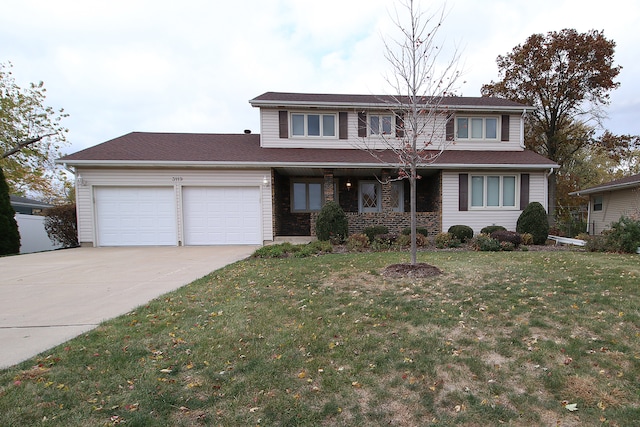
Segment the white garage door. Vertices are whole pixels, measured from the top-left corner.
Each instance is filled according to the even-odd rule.
[[[183,187],[184,240],[186,245],[252,244],[261,244],[261,215],[259,191],[259,187]]]
[[[177,245],[177,227],[174,191],[173,187],[96,187],[94,192],[97,222],[98,246],[105,246]]]

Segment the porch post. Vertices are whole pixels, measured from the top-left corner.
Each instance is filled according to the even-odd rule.
[[[385,169],[381,171],[381,207],[381,212],[386,213],[392,212],[391,198],[391,189],[392,185],[390,181],[390,174],[388,170]]]
[[[324,179],[323,186],[324,200],[325,202],[330,201],[335,201],[334,186],[334,180],[333,169],[324,169],[323,171]]]

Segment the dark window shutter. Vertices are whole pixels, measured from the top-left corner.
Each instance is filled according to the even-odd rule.
[[[279,137],[282,138],[288,138],[288,112],[286,111],[279,111]]]
[[[509,141],[509,130],[510,116],[508,115],[502,115],[501,132],[501,141]]]
[[[348,139],[348,113],[346,112],[340,112],[338,113],[339,125],[339,139]]]
[[[459,174],[459,211],[468,211],[468,174]]]
[[[454,141],[454,131],[455,133],[454,126],[454,115],[452,114],[447,117],[446,128],[446,141]]]
[[[404,136],[404,114],[402,113],[397,113],[396,116],[396,137],[401,138],[405,137]]]
[[[367,130],[366,113],[364,112],[359,112],[358,115],[358,137],[366,137],[367,135]]]
[[[530,174],[521,174],[520,179],[521,177],[520,184],[520,210],[524,210],[529,203],[529,193],[530,183],[529,185],[530,178]]]

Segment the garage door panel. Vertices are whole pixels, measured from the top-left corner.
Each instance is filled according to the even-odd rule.
[[[261,213],[259,191],[259,187],[183,187],[183,198],[184,234],[186,245],[239,244],[261,244]]]
[[[177,241],[177,225],[176,220],[174,191],[172,187],[97,187],[95,191],[98,243],[101,246],[174,245]]]

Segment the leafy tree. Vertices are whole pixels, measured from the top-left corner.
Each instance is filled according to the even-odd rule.
[[[395,93],[381,101],[388,104],[395,119],[396,127],[395,138],[390,138],[380,134],[386,147],[395,153],[397,161],[388,165],[399,171],[395,180],[408,179],[410,184],[411,265],[417,265],[416,220],[416,181],[420,178],[417,168],[434,162],[446,147],[438,141],[443,132],[448,116],[441,104],[445,97],[453,95],[456,82],[459,76],[458,65],[459,54],[456,49],[449,61],[443,58],[444,51],[438,41],[439,31],[444,20],[445,10],[441,9],[432,14],[423,13],[415,4],[414,0],[406,0],[402,6],[407,15],[406,25],[397,12],[394,18],[394,24],[400,31],[401,36],[395,40],[384,40],[386,51],[385,56],[390,66],[391,74],[386,79]],[[374,157],[378,158],[376,147],[370,146],[365,137],[362,148],[370,152]]]
[[[53,164],[53,160],[60,155],[59,151],[61,144],[66,142],[65,135],[67,131],[61,124],[62,119],[67,116],[62,109],[57,110],[45,105],[46,91],[42,82],[32,83],[25,89],[17,85],[11,71],[12,65],[0,63],[0,167],[4,170],[11,194],[23,195],[30,190],[51,200],[58,192],[51,182],[64,178]]]
[[[20,247],[20,237],[17,224],[15,218],[15,212],[10,203],[9,190],[7,185],[1,167],[0,169],[0,256],[19,253]]]
[[[582,147],[603,143],[601,139],[593,138],[592,128],[587,124],[594,121],[598,124],[604,116],[603,107],[609,104],[609,93],[620,85],[615,80],[622,67],[614,65],[614,41],[606,39],[602,31],[591,30],[585,33],[579,33],[573,29],[565,29],[558,32],[550,32],[545,35],[535,34],[529,37],[524,44],[516,46],[510,54],[496,58],[501,80],[483,86],[481,91],[484,96],[499,96],[537,108],[528,115],[528,130],[525,140],[526,146],[556,162],[562,169]],[[549,180],[549,214],[553,215],[556,209],[557,177],[554,171]]]
[[[78,246],[76,204],[67,204],[46,209],[44,213],[46,217],[44,223],[44,227],[50,240],[55,243],[59,243],[66,248]]]

